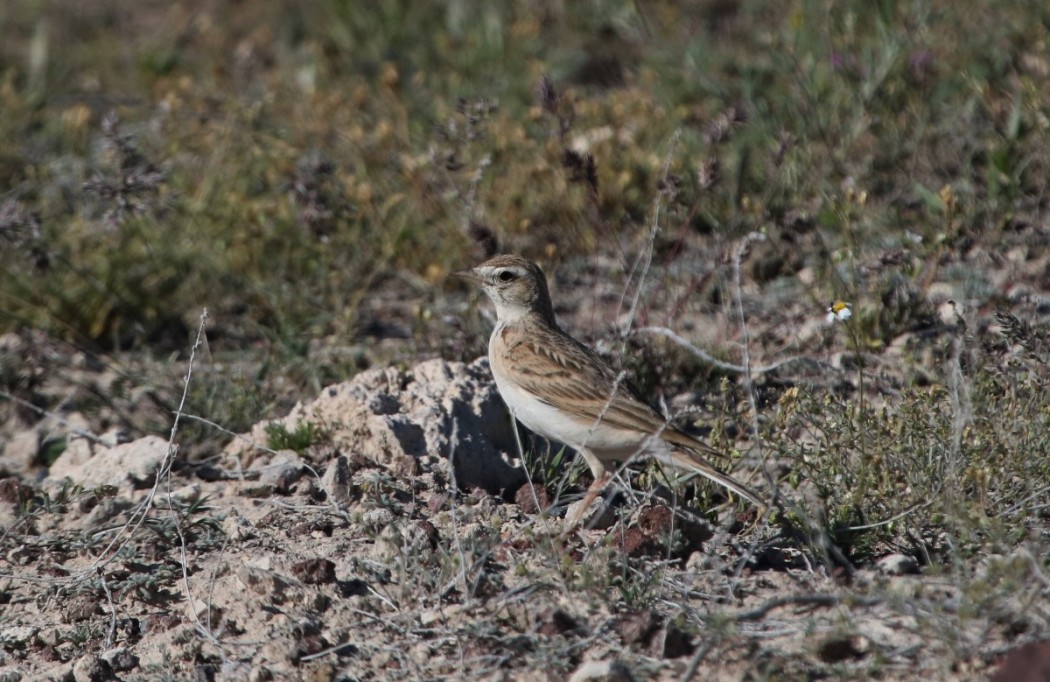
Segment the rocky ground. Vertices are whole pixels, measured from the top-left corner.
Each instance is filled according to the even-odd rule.
[[[191,459],[179,453],[177,434],[130,439],[118,419],[63,410],[52,394],[48,410],[9,401],[0,484],[3,556],[0,563],[0,679],[121,680],[167,679],[573,679],[916,679],[984,679],[1046,619],[1046,574],[1023,548],[1006,557],[986,556],[965,568],[967,580],[924,565],[912,555],[892,551],[859,563],[847,561],[793,525],[710,497],[675,494],[643,468],[621,478],[621,492],[592,509],[588,528],[563,536],[565,511],[585,487],[577,469],[562,467],[545,481],[530,482],[484,358],[467,363],[436,359],[368,370],[231,439],[223,451]],[[107,364],[14,334],[4,338],[6,357],[62,357],[66,391],[114,389]],[[1002,612],[965,613],[966,593],[977,580],[1000,581],[1004,560],[1025,576]],[[761,461],[742,435],[737,474],[767,486],[761,471],[785,471],[783,463]],[[826,325],[817,314],[815,324],[798,326],[801,347],[826,346]],[[125,415],[160,409],[147,390],[124,393]],[[197,355],[179,366],[191,384],[210,369]],[[1046,664],[1046,650],[1027,648],[1015,656],[1032,656],[1014,670]],[[853,377],[848,365],[827,375]],[[527,468],[535,477],[549,457]],[[543,445],[526,439],[528,450],[543,452]],[[183,429],[195,418],[178,413]]]

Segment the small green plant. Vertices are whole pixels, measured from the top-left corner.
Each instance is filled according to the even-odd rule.
[[[615,589],[618,596],[617,603],[627,610],[637,610],[650,607],[660,596],[664,576],[662,571],[652,565],[651,558],[641,561],[631,560],[621,556],[614,566],[610,568],[618,573],[611,577],[610,583]]]
[[[304,453],[311,446],[320,441],[323,436],[323,429],[316,424],[304,421],[298,421],[294,430],[290,431],[282,424],[278,422],[272,422],[265,427],[268,447],[275,450],[292,450],[300,454]]]
[[[45,442],[39,454],[39,460],[42,465],[49,468],[61,455],[65,450],[67,446],[67,440],[64,438],[58,438]]]
[[[46,513],[53,513],[58,514],[65,513],[69,504],[81,498],[85,493],[83,486],[73,482],[68,478],[62,481],[61,487],[52,495],[46,491],[42,491],[40,495],[39,502],[40,508]]]
[[[524,465],[529,473],[531,480],[537,483],[549,484],[558,480],[567,467],[571,466],[574,460],[574,452],[565,446],[555,449],[547,442],[545,448],[526,448],[524,454]]]

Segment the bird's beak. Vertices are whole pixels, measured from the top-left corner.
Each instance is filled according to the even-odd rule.
[[[472,269],[455,271],[451,274],[455,277],[472,282],[478,283],[482,281],[482,278]]]

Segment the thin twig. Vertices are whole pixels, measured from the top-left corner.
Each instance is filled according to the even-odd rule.
[[[171,463],[177,451],[178,447],[175,441],[183,409],[188,396],[197,351],[201,347],[208,316],[207,308],[202,311],[196,339],[192,347],[182,394],[179,405],[174,416],[172,428],[170,433],[164,479],[169,500],[172,500],[171,479]],[[201,622],[195,607],[188,576],[188,558],[185,538],[175,505],[169,505],[169,514],[179,539],[180,560],[183,586],[191,617],[198,632],[214,644],[219,644],[211,629],[211,602],[207,604],[205,623]]]
[[[711,365],[724,370],[739,373],[744,373],[749,371],[754,374],[761,374],[771,372],[787,364],[803,361],[808,362],[819,362],[813,358],[805,356],[793,356],[768,365],[760,366],[750,366],[738,365],[719,360],[696,346],[683,337],[667,327],[649,326],[636,329],[630,333],[634,335],[643,334],[659,335],[669,339],[698,358]]]
[[[347,641],[301,657],[299,658],[299,662],[306,662],[319,659],[340,651],[348,647],[353,647],[356,649],[352,641]]]
[[[868,524],[856,526],[849,526],[845,530],[854,531],[867,530],[883,526],[888,525],[920,509],[930,506],[939,497],[933,496],[930,500],[915,504],[899,513],[886,519]]]
[[[681,677],[681,682],[688,682],[693,679],[700,664],[710,651],[714,648],[715,640],[712,638],[702,644],[695,652],[689,663],[688,667]]]
[[[188,395],[190,381],[197,352],[202,345],[203,333],[209,315],[206,307],[202,312],[196,339],[192,347],[182,395],[175,414],[165,456],[155,475],[154,483],[143,501],[139,503],[126,524],[95,559],[91,566],[80,575],[86,576],[92,571],[107,565],[117,557],[122,549],[128,544],[142,525],[153,507],[162,481],[167,481],[170,501],[170,473],[178,448],[175,440],[179,423]]]
[[[880,603],[882,599],[871,597],[847,596],[824,594],[803,594],[779,597],[769,600],[762,605],[754,609],[736,614],[734,618],[737,622],[761,620],[773,610],[787,606],[823,606],[828,607],[840,604],[848,604],[860,606],[870,606]]]
[[[1050,491],[1050,486],[1047,486],[1040,489],[1016,503],[1002,512],[1001,516],[1008,516],[1015,513],[1023,508],[1027,504],[1033,500],[1040,498],[1045,498]],[[1047,505],[1039,505],[1034,509],[1038,509]]]
[[[660,218],[663,195],[659,190],[654,197],[648,237],[644,251],[635,262],[628,279],[628,285],[633,280],[635,271],[639,270],[639,264],[644,263],[640,269],[630,309],[623,330],[624,350],[626,346],[626,339],[633,324],[644,287],[644,281],[651,266],[655,241],[660,229]],[[666,184],[669,177],[674,151],[681,134],[681,129],[677,129],[674,133],[670,142],[668,152],[665,158],[661,176],[661,183]]]
[[[440,591],[445,594],[452,585],[453,581],[458,582],[464,598],[468,600],[472,596],[468,590],[467,575],[468,568],[465,553],[462,546],[458,525],[457,503],[458,485],[455,473],[455,454],[458,443],[458,433],[457,422],[453,421],[452,430],[450,437],[449,466],[450,488],[450,518],[452,523],[454,544],[459,558],[460,569],[451,582]]]
[[[742,241],[734,251],[732,265],[732,275],[733,297],[742,339],[743,375],[752,421],[752,433],[757,447],[761,448],[761,443],[759,427],[759,413],[753,385],[751,378],[750,341],[747,323],[742,301],[741,266],[742,257],[753,241],[761,241],[765,239],[765,235],[757,232],[752,232]]]
[[[104,649],[108,650],[112,647],[114,642],[117,623],[116,614],[116,608],[114,603],[113,596],[105,576],[104,570],[100,567],[97,572],[107,599],[110,612],[110,620],[104,645]]]
[[[548,519],[547,519],[549,506],[556,504],[560,496],[565,477],[559,484],[558,491],[554,501],[546,508],[541,505],[539,498],[530,468],[527,464],[524,452],[524,448],[522,442],[516,419],[513,414],[510,414],[511,429],[514,436],[518,453],[527,482],[530,488],[530,493],[538,513],[538,517],[542,520],[545,534],[549,534]],[[546,488],[546,481],[543,486]]]
[[[233,437],[246,443],[253,448],[272,454],[277,454],[277,451],[266,446],[259,444],[253,439],[230,430],[213,421],[207,419],[196,415],[186,413],[182,415],[182,418],[199,422],[209,426],[225,434]]]
[[[4,390],[0,390],[0,398],[5,398],[35,412],[40,415],[53,419],[62,425],[69,428],[69,433],[79,436],[98,444],[106,446],[110,445],[97,435],[71,426],[69,421],[57,414],[37,406]]]

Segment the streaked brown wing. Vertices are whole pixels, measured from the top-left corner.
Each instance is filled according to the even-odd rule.
[[[507,347],[507,369],[515,374],[516,383],[554,407],[585,420],[593,420],[602,413],[602,422],[611,426],[647,433],[659,433],[664,440],[698,451],[718,456],[722,455],[666,422],[660,413],[644,400],[626,379],[618,381],[619,373],[592,350],[562,332],[558,343],[541,343],[543,335],[526,332]]]

